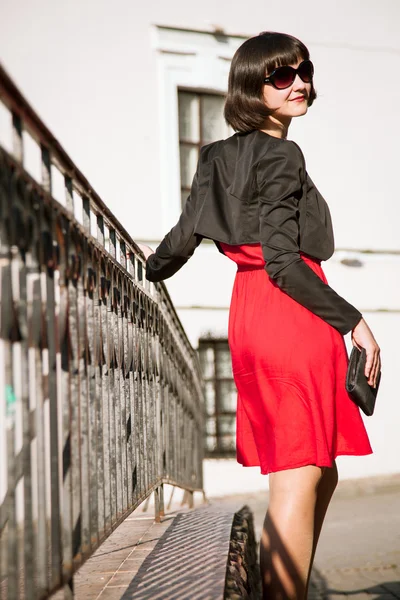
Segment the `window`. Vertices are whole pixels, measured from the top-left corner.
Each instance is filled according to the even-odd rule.
[[[193,177],[195,173],[199,156],[199,151],[202,146],[217,140],[227,138],[234,132],[226,123],[223,116],[223,109],[225,98],[222,94],[214,94],[182,90],[178,90],[179,132],[180,160],[181,186],[181,205],[183,206],[190,192]]]
[[[236,413],[237,391],[234,383],[231,365],[231,358],[227,339],[218,339],[200,338],[198,350],[203,377],[205,381],[206,409],[206,457],[234,457],[236,452],[235,440],[236,424]]]

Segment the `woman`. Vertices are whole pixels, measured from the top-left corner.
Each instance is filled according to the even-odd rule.
[[[313,69],[308,50],[302,42],[289,35],[273,32],[264,32],[240,45],[232,60],[224,117],[237,133],[230,137],[203,147],[191,191],[178,223],[165,237],[155,252],[142,245],[147,261],[147,279],[157,282],[171,276],[188,260],[203,237],[214,240],[219,250],[238,265],[231,301],[228,333],[234,377],[238,392],[237,421],[237,459],[244,466],[259,465],[262,473],[270,476],[270,497],[260,545],[260,559],[264,598],[306,598],[312,564],[324,517],[338,480],[335,457],[342,454],[365,455],[372,452],[359,410],[344,389],[348,359],[343,335],[351,331],[353,344],[367,351],[366,378],[375,387],[380,366],[380,350],[362,314],[328,285],[320,263],[333,255],[334,241],[329,208],[307,173],[303,155],[299,147],[287,138],[291,118],[304,115],[316,97],[313,81]]]

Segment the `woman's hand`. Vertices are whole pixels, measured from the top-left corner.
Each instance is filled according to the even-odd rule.
[[[154,253],[154,249],[153,251],[149,246],[143,244],[137,243],[137,245],[143,253],[146,259],[152,254]]]
[[[352,331],[352,341],[354,346],[355,346],[360,350],[365,347],[366,353],[366,360],[365,375],[368,379],[368,384],[376,388],[377,377],[381,366],[380,349],[369,327],[363,318],[362,318]]]

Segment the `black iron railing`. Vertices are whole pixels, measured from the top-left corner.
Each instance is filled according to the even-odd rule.
[[[9,115],[13,146],[7,151],[0,145],[0,563],[1,570],[0,597],[5,600],[45,598],[64,585],[66,598],[72,594],[72,575],[82,563],[132,510],[154,491],[157,519],[163,511],[163,483],[170,483],[186,489],[189,495],[202,488],[203,422],[203,386],[196,353],[190,345],[164,285],[146,282],[144,259],[131,237],[108,209],[4,72],[0,67],[0,105]],[[29,175],[24,165],[25,135],[38,146],[41,169],[41,182]],[[52,184],[54,174],[62,177],[65,202],[54,200]]]

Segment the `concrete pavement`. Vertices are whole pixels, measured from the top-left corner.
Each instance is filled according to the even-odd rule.
[[[347,595],[353,600],[387,600],[400,597],[400,475],[370,478],[353,481],[347,480],[339,483],[329,507],[320,539],[314,563],[315,569],[309,599],[325,598],[331,600],[343,600]],[[237,496],[236,501],[240,499],[252,509],[255,519],[256,534],[259,539],[268,502],[268,494],[257,494]]]
[[[316,555],[315,566],[309,600],[343,600],[347,595],[352,600],[387,600],[400,599],[400,475],[377,477],[353,481],[347,480],[339,483],[327,514]],[[85,564],[75,577],[75,600],[120,600],[131,581],[148,555],[182,508],[176,503],[168,512],[162,523],[154,523],[151,513],[143,513],[140,507],[120,526]],[[259,539],[268,502],[268,492],[239,495],[212,499],[212,504],[229,503],[236,506],[248,504],[254,514],[257,539]],[[64,597],[61,593],[52,598],[58,600]],[[195,507],[202,505],[198,500]]]

